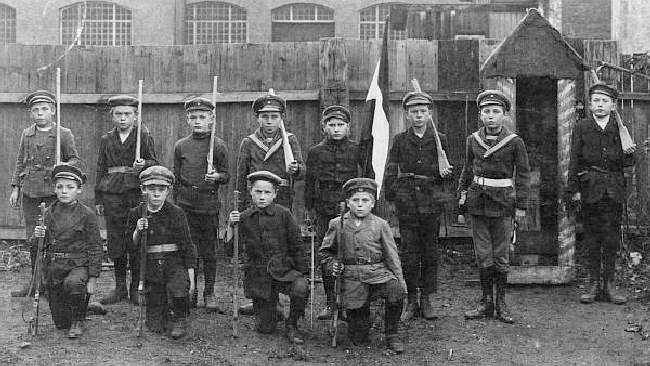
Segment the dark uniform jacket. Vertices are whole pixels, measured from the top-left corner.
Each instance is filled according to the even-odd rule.
[[[288,181],[291,179],[302,179],[305,173],[305,169],[301,151],[297,138],[293,134],[289,133],[289,143],[292,149],[293,156],[299,167],[297,173],[291,177],[286,170],[284,158],[284,151],[282,141],[282,136],[279,129],[277,133],[270,144],[265,142],[264,136],[259,129],[253,134],[243,138],[240,146],[238,158],[236,188],[241,192],[248,192],[246,176],[251,173],[256,171],[265,170],[271,172]],[[248,195],[244,195],[244,199],[241,207],[247,207]]]
[[[528,203],[529,165],[527,152],[523,141],[518,135],[511,139],[501,148],[497,150],[486,158],[483,154],[488,150],[476,140],[472,134],[466,139],[466,158],[460,178],[458,192],[467,191],[466,205],[468,214],[495,217],[510,216],[514,215],[514,208],[525,210]],[[473,183],[474,176],[493,179],[514,179],[514,187],[487,187]],[[478,132],[479,137],[487,147],[494,147],[508,136],[512,134],[505,126],[496,139],[486,139],[485,128],[481,128]]]
[[[440,212],[444,208],[443,203],[450,201],[451,197],[443,192],[443,179],[439,173],[436,142],[433,128],[429,126],[422,138],[417,137],[411,128],[395,136],[394,141],[389,153],[384,183],[386,191],[386,199],[395,202],[399,215],[410,215],[434,213]],[[449,151],[445,134],[438,133],[444,151]]]
[[[332,216],[337,214],[337,204],[345,199],[342,189],[343,184],[350,179],[361,176],[361,160],[359,144],[349,139],[337,140],[326,138],[318,144],[310,148],[307,156],[306,165],[305,190],[305,205],[308,210],[314,209],[321,215]]]
[[[103,250],[97,218],[93,210],[77,201],[71,204],[64,204],[57,200],[45,211],[44,222],[46,229],[45,250],[47,266],[45,273],[49,284],[54,284],[63,280],[71,269],[79,267],[88,267],[88,277],[99,277]]]
[[[213,155],[213,164],[216,171],[224,177],[214,182],[209,182],[204,179],[207,169],[207,158],[210,142],[211,133],[203,134],[194,133],[177,141],[174,147],[174,174],[176,178],[174,190],[175,202],[185,210],[191,213],[213,215],[218,212],[220,203],[218,195],[219,185],[227,184],[230,177],[228,169],[228,154],[226,145],[222,139],[215,137]]]
[[[139,177],[139,171],[131,170],[126,173],[109,173],[107,168],[114,167],[132,167],[135,159],[137,129],[134,127],[124,142],[121,142],[117,128],[114,129],[101,137],[97,165],[95,193],[95,204],[102,204],[102,193],[114,194],[118,194],[139,188],[140,184]],[[141,158],[145,160],[145,168],[158,164],[154,148],[154,140],[144,127],[141,136]]]
[[[380,217],[370,214],[361,220],[361,225],[356,226],[349,212],[343,216],[343,227],[341,231],[341,216],[335,218],[330,221],[329,227],[319,251],[320,262],[329,269],[337,258],[338,250],[337,233],[341,232],[341,249],[340,260],[345,266],[343,277],[346,281],[353,281],[374,284],[383,283],[396,278],[402,287],[406,289],[400,260],[395,242],[388,222]]]
[[[240,242],[246,258],[244,282],[245,297],[256,298],[271,299],[272,280],[290,282],[307,274],[309,270],[302,245],[299,228],[289,210],[283,206],[273,203],[265,208],[247,208],[241,215],[239,227]]]
[[[14,172],[11,183],[12,186],[20,187],[23,194],[31,198],[46,197],[54,195],[53,184],[51,177],[52,170],[56,162],[56,124],[53,124],[49,131],[43,132],[38,132],[35,123],[23,130],[20,140],[18,153]],[[61,161],[75,164],[79,162],[73,135],[68,128],[60,127],[61,147]],[[46,135],[44,141],[36,135],[42,133]]]
[[[165,202],[160,210],[154,213],[148,212],[148,229],[147,246],[167,244],[175,244],[179,247],[177,251],[160,253],[147,253],[146,280],[153,282],[164,282],[169,272],[176,268],[195,268],[197,260],[197,250],[191,239],[186,216],[181,208],[169,202]],[[127,234],[130,238],[137,226],[137,222],[141,215],[143,202],[137,207],[130,209],[128,216]]]
[[[616,202],[623,203],[625,199],[625,182],[622,168],[634,165],[634,154],[625,154],[622,150],[618,126],[613,116],[610,119],[604,130],[598,125],[592,116],[577,122],[572,133],[571,150],[567,190],[570,194],[581,192],[581,199],[586,203],[594,203],[607,196]]]

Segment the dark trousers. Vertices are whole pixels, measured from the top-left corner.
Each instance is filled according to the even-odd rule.
[[[439,214],[421,214],[419,215],[398,215],[401,240],[399,249],[401,262],[409,296],[415,296],[417,288],[420,287],[422,296],[437,292],[437,284],[439,253],[438,237],[439,225]]]
[[[37,252],[37,240],[30,241],[29,239],[34,236],[34,230],[41,212],[39,206],[41,203],[45,203],[46,207],[56,200],[56,196],[40,197],[34,198],[23,195],[21,205],[23,212],[25,227],[26,238],[30,244],[30,257],[32,269],[34,265]]]
[[[318,262],[318,251],[329,226],[329,221],[337,216],[335,215],[328,215],[321,213],[317,213],[314,219],[315,235],[315,243],[316,261],[315,266]],[[328,270],[324,266],[320,266],[323,286],[326,295],[327,303],[330,307],[335,303],[334,289],[335,279]]]
[[[168,284],[164,283],[152,283],[147,285],[146,294],[146,318],[145,323],[150,331],[158,333],[164,332],[167,329],[170,322],[179,322],[187,319],[188,303],[188,299],[186,293],[179,297],[177,293],[170,294],[171,299],[168,298]],[[173,319],[169,318],[170,302],[173,312]]]
[[[397,280],[392,280],[386,283],[375,285],[369,285],[369,293],[364,304],[358,308],[346,310],[348,321],[348,333],[350,338],[354,341],[362,341],[367,338],[372,324],[370,317],[370,304],[372,300],[378,297],[383,297],[385,300],[384,319],[385,335],[397,334],[399,321],[402,312],[403,300],[397,300],[392,298],[388,292],[394,290],[397,286]]]
[[[479,268],[484,269],[489,268],[494,266],[498,272],[508,273],[509,265],[509,253],[513,235],[513,220],[511,216],[492,217],[476,215],[471,215],[471,221],[472,231],[475,254]]]
[[[282,293],[290,297],[290,312],[288,322],[292,325],[296,325],[298,319],[304,315],[305,308],[309,297],[309,285],[307,280],[303,278],[299,278],[291,282],[272,281],[272,297],[268,299],[258,298],[253,298],[253,305],[255,316],[255,327],[258,332],[263,333],[272,333],[275,329],[278,321],[277,314],[277,306],[279,293]]]
[[[70,328],[72,321],[80,321],[85,320],[87,303],[86,300],[87,292],[86,288],[88,280],[88,271],[87,267],[78,267],[71,269],[62,281],[58,281],[48,280],[47,288],[48,294],[48,300],[52,318],[57,329],[65,329]]]
[[[203,262],[204,284],[204,295],[213,294],[216,274],[216,250],[217,238],[216,231],[218,227],[218,214],[212,215],[199,214],[186,212],[192,240],[196,246],[198,251],[197,265],[195,271],[195,284],[197,284],[199,261]]]
[[[622,211],[622,204],[614,201],[608,197],[605,197],[596,203],[584,204],[582,208],[584,228],[584,244],[586,245],[589,265],[592,279],[597,281],[601,279],[601,275],[606,279],[613,279],[617,254],[620,246],[621,229],[620,227]]]
[[[125,282],[127,265],[131,271],[131,290],[133,291],[137,286],[139,279],[139,269],[138,250],[132,246],[132,233],[127,233],[127,216],[130,209],[137,206],[141,199],[140,191],[136,190],[132,190],[119,194],[102,194],[107,233],[107,241],[108,253],[114,262],[115,279],[118,284]]]

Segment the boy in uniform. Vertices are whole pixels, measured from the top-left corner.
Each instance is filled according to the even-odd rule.
[[[260,171],[249,174],[247,178],[251,187],[250,192],[253,205],[240,214],[239,211],[231,211],[229,218],[231,223],[239,221],[239,236],[246,258],[244,281],[245,296],[253,299],[256,330],[261,333],[271,333],[275,330],[278,319],[277,305],[279,292],[291,296],[289,318],[285,320],[286,336],[293,345],[305,343],[299,332],[297,322],[303,315],[309,295],[309,286],[305,276],[309,271],[301,242],[300,231],[289,209],[284,206],[273,203],[283,178],[267,171]]]
[[[582,202],[582,215],[584,223],[584,242],[588,247],[588,257],[591,281],[586,292],[579,297],[582,303],[593,303],[602,288],[605,300],[617,304],[624,304],[628,299],[615,290],[615,263],[620,243],[621,215],[626,197],[625,180],[622,168],[634,165],[634,146],[625,152],[622,148],[619,127],[615,119],[618,92],[614,87],[601,82],[593,85],[589,90],[591,115],[577,122],[572,134],[571,151],[568,179],[568,191],[573,201]]]
[[[115,289],[107,296],[99,301],[103,304],[113,304],[129,297],[126,287],[126,277],[127,265],[131,271],[131,281],[130,285],[131,301],[137,304],[138,267],[139,263],[137,252],[129,251],[131,239],[126,229],[126,222],[128,210],[138,205],[140,201],[140,195],[138,175],[145,168],[157,164],[153,139],[145,127],[141,132],[141,160],[135,161],[137,126],[136,126],[138,99],[124,94],[108,98],[108,104],[111,109],[111,115],[115,128],[101,137],[97,165],[95,193],[95,202],[98,215],[104,215],[106,220],[108,255],[114,261]]]
[[[330,221],[328,230],[320,248],[321,264],[335,277],[342,276],[341,298],[343,307],[347,312],[349,338],[356,344],[366,344],[371,325],[370,314],[370,303],[373,298],[380,297],[385,298],[385,314],[384,318],[386,341],[389,348],[397,353],[402,353],[405,348],[398,335],[399,321],[407,289],[396,245],[389,224],[384,220],[371,213],[377,192],[377,184],[371,178],[355,178],[347,181],[343,187],[347,200],[349,212]],[[343,243],[336,242],[339,236]],[[338,253],[339,246],[342,252]]]
[[[57,198],[47,209],[44,218],[44,226],[36,226],[33,233],[36,238],[45,237],[44,249],[45,257],[44,275],[52,318],[57,329],[68,331],[68,338],[76,338],[82,335],[89,296],[94,293],[101,266],[102,246],[97,218],[93,210],[79,202],[78,198],[87,177],[74,165],[61,164],[54,167],[52,174]]]
[[[396,135],[389,153],[385,179],[386,199],[396,204],[397,213],[401,237],[400,256],[408,289],[408,303],[405,311],[402,315],[402,322],[419,315],[420,311],[425,319],[436,319],[436,314],[433,305],[433,297],[437,290],[437,282],[439,255],[438,233],[440,214],[444,211],[443,199],[443,182],[450,177],[451,170],[440,169],[440,165],[449,163],[439,161],[439,156],[448,151],[446,135],[437,132],[431,114],[433,100],[427,93],[416,91],[407,94],[401,102],[410,126],[406,131]],[[418,300],[418,286],[422,292]],[[448,198],[453,201],[453,195]]]
[[[344,183],[350,179],[362,175],[362,165],[359,144],[349,138],[350,130],[350,113],[344,106],[330,106],[325,109],[322,114],[321,124],[326,137],[318,144],[309,149],[306,162],[305,193],[305,204],[309,217],[314,219],[316,242],[321,243],[329,224],[329,221],[338,215],[338,203],[345,199],[342,188]],[[329,272],[323,266],[321,269],[324,288],[328,304],[318,316],[320,320],[331,318],[334,301],[334,281]]]
[[[143,194],[146,194],[146,201],[128,212],[128,231],[132,236],[133,250],[137,252],[140,248],[140,239],[143,231],[147,229],[145,286],[146,302],[146,325],[149,330],[160,333],[171,327],[170,335],[174,340],[185,336],[188,304],[188,295],[193,293],[195,286],[194,271],[197,261],[197,250],[191,239],[186,216],[182,209],[166,200],[174,181],[174,174],[163,166],[151,166],[139,174]],[[168,321],[168,306],[171,302],[174,318]],[[146,204],[146,218],[141,217]],[[172,298],[168,301],[168,294]]]
[[[186,213],[192,239],[198,251],[198,258],[203,262],[204,282],[203,300],[207,311],[219,311],[214,294],[214,288],[216,272],[216,244],[217,240],[219,201],[218,192],[219,186],[228,183],[230,176],[228,170],[228,152],[224,141],[218,137],[214,136],[213,164],[214,171],[207,173],[207,157],[210,146],[212,122],[214,124],[213,103],[206,99],[199,97],[186,102],[187,122],[192,131],[190,135],[178,140],[174,147],[174,173],[177,179],[174,188],[174,195],[175,201]],[[192,306],[196,307],[199,288],[195,288],[191,298]],[[198,262],[194,280],[198,284]]]
[[[505,290],[509,265],[509,252],[514,230],[513,216],[520,225],[525,217],[527,201],[530,168],[526,148],[523,140],[503,126],[510,108],[510,100],[499,90],[486,90],[478,95],[477,102],[480,118],[485,126],[466,138],[466,159],[460,178],[458,190],[461,213],[468,213],[471,217],[471,222],[474,246],[478,264],[482,291],[482,297],[476,309],[465,312],[465,318],[472,319],[494,316],[495,309],[498,320],[507,323],[515,322],[505,305]],[[496,297],[493,295],[496,287]]]
[[[52,174],[53,168],[56,163],[56,100],[53,94],[44,90],[38,90],[26,96],[25,101],[30,113],[31,125],[22,131],[14,172],[11,183],[12,189],[9,202],[12,207],[22,206],[23,215],[25,226],[26,238],[30,238],[34,233],[37,218],[40,214],[38,207],[42,201],[47,205],[51,204],[56,198],[53,188]],[[76,149],[73,135],[68,128],[60,127],[61,161],[73,164],[80,162]],[[12,297],[28,296],[29,286],[25,286],[22,289],[11,293]],[[32,271],[36,254],[36,248],[32,246],[30,252]]]

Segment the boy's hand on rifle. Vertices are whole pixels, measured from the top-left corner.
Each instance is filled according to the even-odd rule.
[[[136,227],[137,231],[141,231],[147,229],[148,227],[148,219],[144,218],[139,218],[141,219],[138,219]]]
[[[299,168],[298,162],[294,161],[293,162],[292,161],[288,167],[288,173],[293,175],[297,173]]]
[[[101,204],[97,204],[96,207],[96,214],[99,216],[103,216],[104,214],[104,206]]]
[[[211,173],[205,174],[204,179],[209,182],[213,182],[217,181],[221,179],[222,175],[216,171],[212,171]]]
[[[236,210],[235,211],[231,211],[231,212],[229,216],[229,220],[230,224],[235,223],[240,221],[240,212]]]
[[[195,287],[194,274],[194,268],[188,268],[188,274],[190,282],[189,291],[189,295],[191,296],[194,292]]]
[[[14,208],[15,208],[19,207],[20,203],[19,197],[20,195],[20,188],[16,186],[15,185],[12,189],[10,196],[10,206]]]
[[[35,237],[40,238],[45,238],[46,226],[36,226],[34,230],[34,233]]]
[[[87,288],[87,292],[90,296],[91,295],[95,293],[96,283],[97,278],[95,277],[91,277],[88,279]]]
[[[335,277],[339,277],[342,273],[344,269],[344,264],[340,262],[336,261],[332,264],[332,275]]]
[[[145,163],[146,164],[144,159],[138,159],[140,160],[135,160],[133,164],[133,168],[134,168],[139,171],[143,169],[145,167]]]

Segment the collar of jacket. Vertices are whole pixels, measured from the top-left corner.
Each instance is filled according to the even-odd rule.
[[[495,143],[497,143],[502,140],[507,136],[511,135],[512,133],[506,126],[502,126],[501,130],[496,140],[491,140]],[[485,127],[481,127],[478,132],[479,132],[479,137],[484,141],[488,141],[486,137],[487,136],[486,129]]]
[[[268,144],[266,140],[267,137],[264,134],[261,129],[262,128],[258,128],[255,132],[255,134],[263,143]],[[271,145],[281,138],[281,132],[279,128],[278,129],[275,134],[272,138]]]
[[[430,125],[427,125],[424,134],[421,138],[415,134],[413,127],[409,127],[407,131],[407,136],[412,140],[418,141],[422,141],[426,140],[433,139],[435,138],[434,134],[433,129]]]
[[[366,216],[362,218],[358,219],[352,215],[350,210],[343,215],[343,222],[344,227],[349,229],[353,231],[356,231],[368,226],[372,222],[373,222],[375,217],[374,214],[370,213]],[[358,220],[362,223],[358,226],[356,226],[355,223],[356,220]]]
[[[276,214],[277,210],[276,206],[273,202],[267,206],[268,207],[262,208],[255,207],[251,208],[252,212],[251,214],[254,214],[259,213],[260,215],[265,214],[263,215],[273,216]]]
[[[594,114],[590,114],[587,118],[591,121],[591,125],[593,129],[599,132],[618,131],[618,129],[615,121],[614,116],[610,115],[609,119],[604,129],[601,128],[598,124],[593,115]]]
[[[131,142],[135,143],[135,141],[137,134],[137,127],[134,126],[127,137],[124,142],[124,144],[130,144]],[[121,143],[122,143],[119,134],[117,127],[114,127],[112,131],[113,137],[117,141]],[[142,135],[143,136],[146,132],[143,128]]]
[[[347,137],[341,140],[335,140],[327,137],[323,140],[323,144],[331,150],[335,150],[346,145],[350,142],[350,139]]]
[[[211,132],[192,132],[191,134],[191,138],[195,140],[203,140],[210,137],[211,136]]]
[[[34,122],[33,124],[28,127],[27,127],[25,135],[28,136],[34,136],[36,132],[36,125]],[[51,136],[55,136],[56,134],[56,123],[52,123],[52,127],[47,131],[43,131],[46,132]]]

